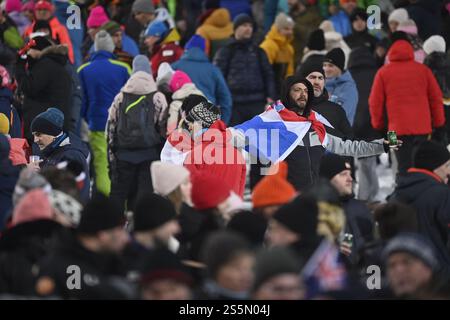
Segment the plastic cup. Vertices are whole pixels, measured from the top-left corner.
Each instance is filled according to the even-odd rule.
[[[35,155],[31,155],[29,158],[29,162],[32,163],[39,163],[40,159],[40,156]]]

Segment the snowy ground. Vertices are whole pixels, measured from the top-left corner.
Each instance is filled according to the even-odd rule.
[[[395,187],[395,182],[394,175],[391,168],[389,166],[388,155],[385,153],[380,156],[381,164],[377,166],[377,173],[379,180],[380,189],[376,198],[377,201],[385,202],[385,198],[392,193]]]
[[[376,168],[379,184],[379,191],[375,198],[375,201],[386,202],[386,197],[392,193],[394,189],[395,185],[395,181],[394,176],[392,169],[389,165],[388,154],[384,153],[380,157],[380,163]],[[357,195],[358,185],[356,181],[354,190]]]

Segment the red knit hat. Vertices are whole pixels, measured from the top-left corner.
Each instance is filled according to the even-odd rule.
[[[192,199],[195,209],[199,210],[203,210],[210,209],[214,208],[229,197],[232,189],[227,183],[216,176],[207,172],[203,172],[199,173],[192,174],[192,189],[191,193]]]
[[[280,162],[279,165],[278,172],[272,175],[267,175],[260,181],[256,185],[253,190],[252,198],[253,206],[254,208],[276,205],[282,205],[287,203],[291,201],[296,194],[295,188],[287,181],[288,167],[285,162]]]
[[[41,10],[47,10],[51,12],[55,11],[54,10],[54,7],[52,3],[48,1],[42,0],[41,0],[37,2],[34,7],[34,11]]]
[[[35,189],[26,193],[26,194],[19,202],[16,206],[13,213],[12,220],[12,225],[14,226],[21,223],[28,222],[36,220],[45,219],[51,220],[53,216],[53,211],[48,197],[46,193],[41,189]]]

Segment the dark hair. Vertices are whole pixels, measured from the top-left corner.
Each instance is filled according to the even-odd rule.
[[[214,280],[222,267],[241,255],[252,254],[249,244],[246,239],[234,231],[226,230],[218,230],[210,234],[204,244],[201,251],[201,259],[207,266],[208,275]]]
[[[70,171],[64,170],[59,169],[55,167],[49,167],[44,169],[39,173],[51,184],[52,188],[58,190],[67,194],[78,200],[80,199],[80,196],[75,179],[75,177]]]
[[[381,239],[388,240],[394,237],[401,232],[417,232],[418,227],[417,214],[414,208],[400,202],[396,201],[384,204],[377,208],[374,213],[374,218],[378,225],[379,235]]]

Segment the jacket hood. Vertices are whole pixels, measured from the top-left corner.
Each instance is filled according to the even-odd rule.
[[[342,40],[343,40],[343,35],[335,31],[324,32],[325,41],[326,43],[331,42],[338,42]]]
[[[209,60],[207,56],[203,50],[199,48],[195,47],[191,48],[185,52],[183,57],[181,58],[187,60],[196,61],[209,62]]]
[[[152,75],[142,71],[139,71],[131,75],[127,82],[121,91],[123,92],[142,95],[144,94],[148,94],[157,90],[157,87]]]
[[[40,59],[47,57],[52,59],[64,65],[67,63],[68,59],[68,47],[64,45],[54,45],[56,46],[51,46],[44,49],[40,54]]]
[[[277,27],[274,25],[273,24],[269,32],[266,36],[267,39],[270,39],[274,41],[282,46],[292,41],[292,37],[287,37],[283,35],[279,32]]]
[[[174,100],[183,100],[188,96],[192,94],[202,95],[203,97],[203,93],[199,90],[197,88],[194,83],[185,83],[180,89],[173,93],[172,98]]]
[[[354,49],[353,49],[350,54],[348,63],[348,67],[349,69],[354,68],[372,68],[376,67],[376,60],[368,48],[364,47],[358,47]]]
[[[312,84],[306,79],[298,75],[294,75],[287,78],[284,82],[281,97],[281,101],[286,108],[292,111],[292,104],[290,96],[290,90],[293,85],[297,83],[303,83],[307,87],[308,93],[308,100],[304,111],[304,115],[307,116],[309,115],[314,97],[314,90]]]
[[[223,8],[219,8],[219,9],[214,10],[209,17],[205,20],[204,24],[206,25],[210,25],[214,26],[218,28],[230,28],[232,32],[233,27],[230,15],[227,9]]]
[[[430,69],[445,69],[450,68],[450,59],[448,59],[445,53],[441,52],[432,52],[431,54],[426,57],[424,63],[430,67]]]
[[[181,38],[179,33],[178,33],[177,29],[173,28],[173,29],[169,31],[168,35],[166,36],[162,42],[162,44],[174,42],[176,42],[180,41]]]
[[[438,183],[434,178],[423,173],[411,173],[407,175],[399,178],[398,186],[395,191],[395,195],[400,199],[409,203],[415,200],[428,189],[434,185]]]
[[[404,40],[398,40],[393,44],[388,53],[389,61],[393,62],[394,61],[413,61],[414,59],[414,52],[413,48],[410,43]]]

